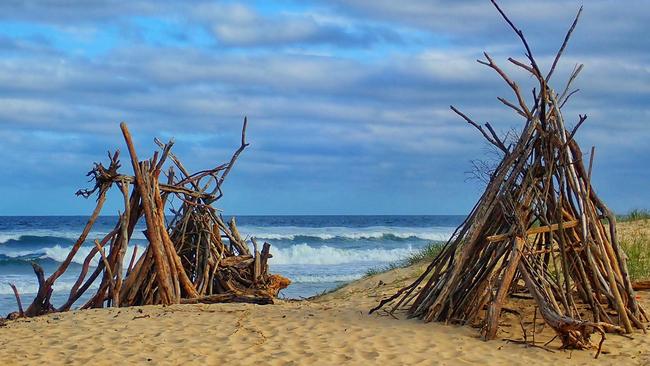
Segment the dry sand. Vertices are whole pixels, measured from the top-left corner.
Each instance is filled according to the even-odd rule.
[[[583,365],[650,365],[650,337],[638,332],[631,339],[609,334],[600,357],[594,361],[595,351],[559,351],[557,341],[549,345],[550,351],[511,342],[503,339],[522,339],[519,316],[509,314],[504,318],[497,340],[486,342],[480,340],[478,330],[474,328],[423,322],[414,319],[404,320],[404,313],[396,313],[399,320],[382,312],[371,315],[366,314],[381,298],[407,283],[423,271],[421,265],[384,273],[355,282],[339,290],[316,299],[265,306],[238,304],[155,306],[132,308],[77,311],[11,322],[0,328],[0,365],[43,364],[49,365],[70,364],[114,365],[133,364],[172,365],[186,364],[277,365],[363,365],[370,364],[393,365],[469,365],[478,364],[501,365]],[[547,328],[538,330],[536,341],[546,341],[553,336]],[[646,309],[650,309],[650,293],[644,292],[638,294]],[[531,324],[532,315],[528,311],[523,317],[524,324]],[[516,308],[525,304],[511,303],[509,307]]]

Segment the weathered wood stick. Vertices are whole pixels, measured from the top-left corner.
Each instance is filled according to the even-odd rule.
[[[242,238],[236,225],[236,221],[234,217],[232,217],[228,224],[230,229],[231,234],[234,239],[234,243],[233,243],[240,253],[241,254],[250,254],[250,252],[247,246]]]
[[[134,171],[136,181],[136,185],[142,198],[142,204],[150,242],[147,250],[152,250],[158,273],[157,279],[160,292],[161,300],[163,304],[170,304],[178,302],[178,297],[174,294],[173,287],[170,280],[169,268],[164,256],[164,251],[162,241],[154,218],[153,201],[150,188],[145,181],[150,179],[146,163],[140,164],[134,147],[131,135],[125,123],[123,121],[120,126],[131,157],[132,166]]]
[[[43,268],[35,262],[31,262],[32,266],[38,280],[39,288],[37,295],[31,304],[24,313],[26,317],[31,317],[46,314],[54,311],[54,307],[50,304],[50,297],[52,290],[51,285],[47,285],[44,274]]]
[[[126,276],[128,276],[131,272],[133,269],[134,264],[137,257],[138,246],[135,243],[132,255],[128,267]]]
[[[261,254],[261,268],[262,272],[265,276],[268,275],[268,259],[272,258],[272,254],[271,256],[270,251],[271,244],[267,243],[269,242],[264,242],[263,247]]]
[[[550,232],[560,230],[560,224],[552,224],[552,225],[536,227],[526,231],[526,235],[529,236],[537,234]],[[510,233],[494,235],[486,237],[487,242],[496,242],[505,240],[511,237],[515,233],[510,231]],[[573,220],[562,223],[563,229],[573,228],[579,225],[579,220]]]
[[[24,317],[25,315],[23,308],[22,303],[18,290],[15,285],[16,284],[10,283],[9,282],[9,286],[12,288],[17,304],[18,308],[18,312],[20,317]]]
[[[507,266],[503,275],[501,278],[501,283],[495,298],[490,305],[488,309],[488,313],[486,323],[486,330],[483,339],[486,340],[494,339],[496,336],[498,328],[498,320],[500,316],[502,306],[509,291],[522,254],[522,250],[526,241],[519,237],[515,237],[513,241]]]

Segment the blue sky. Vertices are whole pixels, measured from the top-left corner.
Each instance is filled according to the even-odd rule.
[[[480,135],[447,109],[452,103],[479,121],[490,121],[501,134],[523,123],[495,99],[510,94],[496,74],[475,62],[485,49],[503,66],[508,56],[522,57],[522,48],[488,1],[303,0],[257,1],[46,0],[32,1],[7,0],[0,4],[0,169],[4,173],[0,185],[0,215],[87,214],[94,202],[73,196],[75,191],[87,185],[85,175],[94,161],[105,161],[106,150],[125,149],[117,124],[127,121],[135,137],[140,156],[148,156],[154,148],[153,137],[176,138],[175,152],[194,171],[226,161],[238,144],[241,120],[248,115],[250,148],[243,154],[225,186],[221,208],[231,214],[465,214],[484,188],[479,181],[468,179],[472,159],[490,158],[490,151]],[[576,122],[580,112],[590,116],[577,137],[585,152],[596,145],[593,182],[598,193],[618,212],[650,205],[650,64],[649,9],[646,1],[620,2],[597,0],[586,3],[583,16],[552,83],[559,89],[576,63],[586,66],[576,85],[581,90],[565,109],[565,119]],[[581,2],[574,1],[509,1],[499,2],[525,32],[540,63],[547,68]],[[114,195],[104,214],[116,214],[121,200]],[[528,77],[508,68],[524,88],[532,82]]]

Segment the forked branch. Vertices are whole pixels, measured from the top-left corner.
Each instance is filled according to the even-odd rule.
[[[492,136],[489,135],[482,127],[452,105],[449,106],[454,112],[460,116],[466,121],[480,131],[485,138],[492,144],[498,148],[506,154],[510,153],[503,143],[496,134],[489,123],[485,124]]]

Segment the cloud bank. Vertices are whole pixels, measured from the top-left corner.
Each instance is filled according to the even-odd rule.
[[[524,57],[520,44],[487,1],[337,1],[213,2],[131,1],[94,0],[78,1],[1,2],[0,7],[0,169],[5,174],[0,186],[5,196],[0,202],[0,214],[83,214],[91,204],[71,194],[82,185],[91,162],[104,159],[106,149],[123,148],[117,123],[127,120],[143,154],[154,149],[152,137],[177,138],[176,152],[195,170],[226,159],[237,145],[241,119],[248,115],[251,149],[245,152],[225,188],[224,209],[236,214],[437,213],[465,214],[482,190],[480,183],[467,180],[471,160],[490,154],[480,136],[447,109],[452,103],[480,121],[490,121],[502,134],[522,123],[495,99],[511,95],[496,74],[475,62],[485,49],[505,68],[507,56]],[[581,89],[566,108],[565,117],[572,122],[582,112],[590,117],[577,137],[585,150],[596,144],[594,185],[616,211],[650,206],[648,163],[650,131],[650,42],[646,36],[650,20],[643,1],[629,1],[624,8],[612,0],[586,3],[584,13],[553,82],[559,89],[576,63],[586,64],[576,86]],[[530,2],[502,1],[502,5],[525,32],[541,65],[548,67],[580,3],[571,1]],[[524,87],[532,82],[511,68]]]

